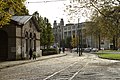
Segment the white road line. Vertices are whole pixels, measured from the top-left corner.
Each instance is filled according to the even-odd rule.
[[[59,73],[64,70],[76,64],[77,63],[79,63],[77,62],[79,61],[75,62],[69,66],[65,68],[60,70],[61,71],[58,71],[49,76],[42,80],[46,80],[50,78],[58,73]]]
[[[86,65],[87,66],[89,62],[85,64],[85,66],[84,66],[73,75],[69,80],[72,80],[79,72],[85,68]]]

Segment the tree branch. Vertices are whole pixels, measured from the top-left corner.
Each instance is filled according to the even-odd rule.
[[[91,1],[90,3],[99,13],[105,17],[107,16],[101,12]]]

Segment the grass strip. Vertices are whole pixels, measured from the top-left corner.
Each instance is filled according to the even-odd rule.
[[[106,52],[120,52],[120,50],[101,50],[98,52],[102,53],[101,52],[105,53]]]
[[[114,60],[120,60],[120,54],[108,53],[97,53],[97,55],[101,58],[109,59]]]

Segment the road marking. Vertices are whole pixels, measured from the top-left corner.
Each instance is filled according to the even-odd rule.
[[[78,62],[74,62],[74,63],[67,67],[63,69],[61,69],[61,70],[56,72],[42,80],[46,80],[57,74],[66,69],[76,64],[77,63],[79,62],[77,61]]]
[[[82,70],[87,66],[89,62],[84,65],[86,66],[84,66],[73,75],[69,80],[71,80]]]
[[[77,61],[75,62],[69,66],[63,69],[61,69],[61,70],[56,72],[42,80],[47,80],[55,75],[59,73],[72,66],[78,63],[80,61]],[[72,80],[81,70],[85,68],[86,65],[87,67],[87,64],[91,61],[88,62],[79,70],[68,80]],[[84,57],[83,59],[85,59]]]

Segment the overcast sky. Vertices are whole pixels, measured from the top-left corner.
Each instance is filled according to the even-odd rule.
[[[58,23],[62,17],[66,23],[67,22],[66,19],[63,18],[66,18],[64,11],[65,7],[64,4],[68,1],[62,1],[52,2],[48,2],[46,3],[41,1],[46,1],[44,0],[25,0],[28,2],[34,2],[32,1],[36,2],[37,1],[41,3],[26,3],[26,6],[29,11],[30,14],[32,14],[36,11],[38,11],[41,16],[43,17],[47,17],[52,25],[55,19],[56,20],[57,20]]]
[[[64,13],[65,7],[64,3],[65,4],[69,4],[69,0],[26,0],[26,3],[25,4],[27,8],[28,9],[30,14],[32,14],[36,11],[38,11],[41,16],[43,17],[47,17],[52,25],[53,25],[54,20],[57,20],[57,23],[59,23],[61,18],[63,18],[66,25],[68,22],[67,18],[69,17],[67,17],[65,11]],[[80,22],[84,22],[85,21],[84,18],[83,19],[82,17]],[[40,2],[38,3],[27,3],[29,2]],[[55,1],[53,2],[43,2],[45,1]],[[76,20],[77,22],[77,19]]]

